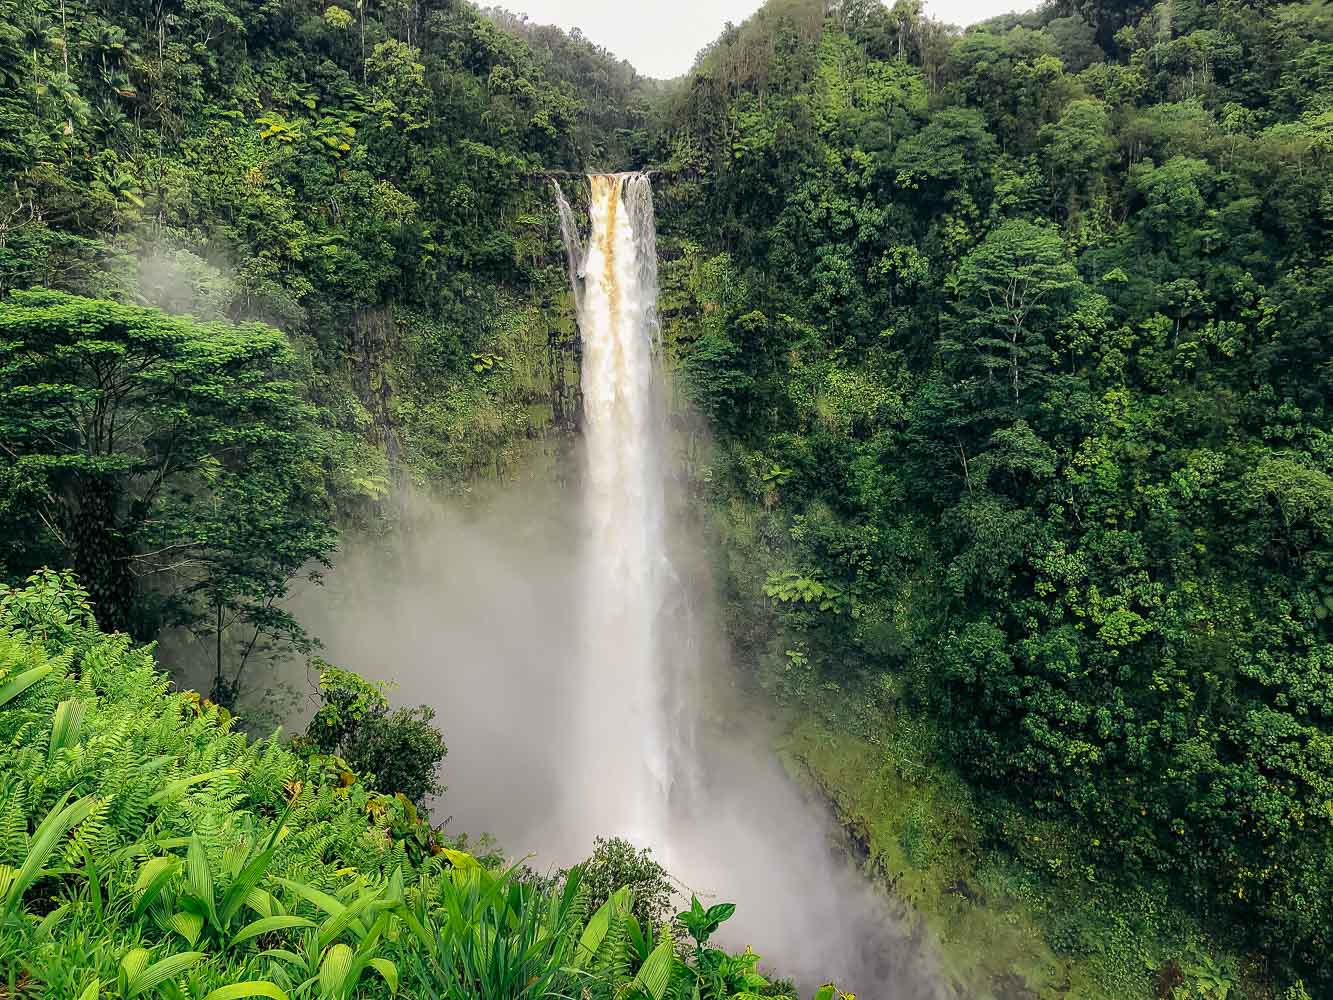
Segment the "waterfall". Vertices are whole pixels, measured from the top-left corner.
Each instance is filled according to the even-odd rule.
[[[736,900],[741,908],[718,936],[718,942],[737,951],[752,943],[809,991],[832,976],[876,999],[939,1000],[938,984],[899,910],[863,879],[844,847],[825,803],[808,799],[790,780],[772,752],[768,724],[714,666],[725,663],[725,651],[700,651],[717,629],[705,608],[696,609],[693,591],[707,592],[695,544],[667,526],[668,452],[657,306],[657,254],[652,190],[646,175],[629,173],[589,177],[589,231],[585,242],[570,204],[555,185],[582,345],[585,470],[583,480],[575,655],[560,675],[570,697],[565,716],[551,720],[542,746],[558,756],[561,784],[553,831],[543,839],[586,851],[593,835],[623,836],[638,846],[650,846],[678,880],[708,900]],[[531,698],[538,713],[552,712],[552,697],[525,680],[517,698]],[[668,555],[674,555],[688,583],[678,578]],[[701,727],[705,703],[714,721]]]
[[[682,891],[676,903],[735,901],[740,909],[717,934],[717,944],[738,952],[751,944],[808,995],[828,978],[876,1000],[941,1000],[946,995],[916,923],[861,874],[826,803],[793,783],[773,749],[779,730],[759,695],[732,668],[713,589],[711,557],[682,503],[668,436],[666,382],[657,319],[657,255],[652,192],[645,174],[591,176],[587,233],[557,187],[561,224],[581,335],[584,469],[577,496],[557,484],[515,483],[480,513],[420,503],[398,559],[386,570],[378,541],[344,554],[330,588],[342,596],[309,598],[301,617],[316,624],[335,658],[369,671],[388,667],[405,683],[404,700],[429,702],[452,741],[449,806],[456,832],[496,834],[519,857],[538,851],[533,868],[567,866],[589,856],[595,836],[621,837],[652,850]]]
[[[664,524],[664,412],[657,346],[657,253],[651,184],[643,173],[590,176],[590,232],[584,249],[573,212],[557,184],[556,189],[582,341],[582,382],[586,460],[583,499],[586,532],[580,597],[579,684],[576,725],[581,760],[570,762],[587,785],[585,805],[607,832],[665,845],[668,822],[667,802],[673,782],[668,670],[663,653],[662,625],[669,577]]]

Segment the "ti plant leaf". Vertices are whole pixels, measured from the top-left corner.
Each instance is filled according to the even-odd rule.
[[[89,795],[67,804],[70,793],[67,792],[41,822],[30,840],[28,851],[22,864],[16,873],[7,877],[8,885],[3,901],[3,909],[10,910],[16,908],[27,890],[43,873],[47,862],[67,832],[90,815],[96,804],[95,796]]]

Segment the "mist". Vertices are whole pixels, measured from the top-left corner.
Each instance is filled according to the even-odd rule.
[[[580,546],[585,542],[576,491],[540,481],[522,480],[473,508],[415,496],[405,499],[397,532],[385,538],[348,540],[324,586],[301,592],[292,608],[325,645],[326,658],[370,678],[395,682],[394,703],[431,705],[450,748],[443,770],[447,791],[431,812],[451,835],[493,835],[507,854],[541,871],[581,861],[591,853],[595,836],[623,835],[654,852],[682,887],[682,905],[693,890],[704,902],[735,901],[738,913],[717,936],[729,948],[754,947],[770,973],[796,979],[803,995],[829,979],[864,998],[904,1000],[942,996],[930,949],[901,908],[859,870],[825,804],[791,781],[771,748],[775,730],[765,711],[744,693],[713,620],[707,559],[691,533],[678,522],[668,534],[677,601],[670,633],[678,686],[676,761],[665,842],[644,843],[637,832],[609,828],[605,817],[620,815],[614,783],[599,783],[598,769],[581,766],[591,734],[580,728],[605,726],[604,753],[617,753],[616,731],[633,720],[589,716],[586,679],[617,664],[579,664]]]
[[[323,587],[304,589],[290,605],[310,631],[323,640],[325,658],[371,679],[394,682],[394,703],[432,705],[450,750],[444,768],[447,794],[431,809],[436,822],[447,818],[450,833],[495,833],[511,853],[526,854],[541,846],[543,860],[567,860],[582,849],[579,841],[559,836],[569,824],[561,813],[578,776],[568,761],[568,734],[575,695],[561,675],[573,659],[577,641],[576,595],[569,585],[577,560],[571,512],[555,487],[530,485],[524,494],[501,495],[481,512],[443,505],[412,494],[403,500],[399,531],[386,538],[349,538]]]

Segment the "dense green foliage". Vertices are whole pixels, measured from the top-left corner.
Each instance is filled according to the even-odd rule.
[[[430,724],[436,713],[428,706],[391,710],[384,684],[373,685],[355,674],[318,659],[321,704],[307,728],[306,740],[321,753],[339,755],[356,771],[370,775],[376,786],[399,792],[418,805],[443,792],[436,773],[447,752],[441,733]]]
[[[621,106],[637,98],[635,78],[586,42],[531,48],[462,2],[427,5],[228,2],[129,6],[82,0],[5,1],[0,18],[0,294],[33,285],[245,325],[238,335],[97,305],[117,336],[139,337],[190,381],[206,377],[201,365],[230,363],[227,375],[299,382],[318,433],[300,450],[339,515],[358,524],[374,517],[396,459],[415,477],[460,489],[478,475],[508,473],[518,462],[516,442],[566,417],[567,350],[540,316],[560,273],[545,266],[556,234],[540,172],[602,153],[578,146],[601,132],[610,102],[574,91],[586,80],[605,75]],[[108,498],[92,539],[71,539],[60,518],[79,498],[44,499],[45,473],[34,480],[6,453],[0,500],[8,518],[34,518],[4,540],[3,568],[12,580],[53,559],[80,565],[108,623],[152,635],[165,610],[144,607],[134,561],[157,546],[129,523],[135,491]],[[69,357],[42,361],[85,368],[71,384],[89,394],[107,361],[81,349],[92,330],[67,330]],[[146,424],[125,440],[93,442],[89,460],[125,462],[118,452],[167,447]],[[291,345],[255,338],[253,358],[228,357],[223,343],[204,349],[204,340],[253,336],[254,321],[281,328]],[[175,381],[171,395],[146,402],[162,418],[171,406],[200,403],[199,386]],[[290,414],[262,413],[269,424],[299,432],[298,399],[287,398]],[[221,510],[277,494],[256,484],[247,498],[213,493]],[[29,366],[5,371],[16,383],[57,374]],[[12,310],[5,321],[27,337],[42,333]],[[191,461],[207,456],[202,427],[189,438]],[[201,346],[188,358],[171,355],[187,336]],[[235,603],[229,584],[209,597]],[[57,451],[79,446],[62,430]]]
[[[595,840],[593,853],[584,867],[583,882],[592,904],[599,905],[607,899],[619,888],[628,887],[634,896],[633,915],[644,925],[657,924],[670,913],[671,905],[677,891],[664,867],[654,859],[650,848],[637,848],[622,838],[599,838]]]
[[[332,559],[338,527],[375,528],[392,517],[396,481],[469,494],[477,480],[519,475],[535,446],[577,426],[576,351],[546,173],[658,163],[664,329],[680,388],[709,421],[717,449],[691,452],[694,496],[712,515],[734,648],[781,699],[876,743],[898,718],[929,733],[921,755],[957,772],[978,844],[1061,886],[1084,881],[1100,904],[1153,892],[1249,958],[1248,979],[1333,989],[1333,546],[1333,366],[1333,16],[1326,2],[1061,0],[960,33],[927,19],[915,0],[776,0],[717,40],[683,80],[652,85],[588,41],[457,0],[205,0],[127,5],[95,0],[0,0],[0,576],[12,584],[46,564],[77,571],[102,622],[142,640],[183,628],[213,677],[211,700],[227,706],[268,681],[258,662],[317,644],[282,607],[292,581]],[[128,640],[95,634],[66,577],[46,573],[4,599],[8,663],[57,664],[4,718],[23,837],[77,826],[58,875],[17,875],[5,892],[33,917],[68,898],[68,934],[16,916],[6,943],[66,969],[65,949],[96,951],[94,974],[126,994],[151,965],[134,947],[199,949],[197,994],[233,975],[277,976],[182,871],[228,884],[248,854],[328,891],[342,866],[363,873],[348,897],[269,894],[285,919],[326,920],[326,904],[366,898],[338,940],[288,924],[280,981],[298,987],[334,948],[370,990],[376,954],[442,993],[528,968],[547,989],[571,955],[541,929],[584,917],[558,885],[456,874],[419,814],[445,746],[421,710],[390,711],[382,693],[328,667],[322,707],[298,752],[232,735],[218,710],[166,690]],[[640,936],[598,975],[631,980],[650,964],[663,882],[651,859],[615,841],[602,846],[578,893]],[[470,914],[420,955],[395,952],[410,905]],[[96,768],[47,781],[57,720],[72,752],[103,732]],[[479,946],[499,913],[518,929],[513,967],[481,969]],[[944,827],[899,815],[902,856],[922,861]],[[731,975],[703,945],[667,981]],[[166,881],[140,908],[142,849],[148,843]],[[95,922],[114,898],[133,915],[101,939]],[[1050,943],[1070,955],[1093,946],[1056,926]],[[1169,962],[1150,969],[1160,993],[1179,987]],[[619,882],[642,883],[636,904],[612,903]],[[361,771],[397,797],[345,783]],[[179,839],[203,810],[198,848]],[[14,830],[3,863],[23,868]],[[85,979],[41,987],[78,996]],[[429,881],[416,898],[392,879]]]
[[[826,683],[931,713],[956,762],[988,798],[993,836],[1024,851],[1044,819],[1078,831],[1064,870],[1127,878],[1155,870],[1170,875],[1182,900],[1281,970],[1329,985],[1333,889],[1333,564],[1329,333],[1333,326],[1333,206],[1328,136],[1333,104],[1333,19],[1323,3],[1049,4],[1039,12],[951,35],[907,4],[848,2],[827,15],[819,3],[776,3],[719,42],[673,99],[664,146],[704,176],[674,184],[663,217],[683,244],[663,307],[687,391],[725,433],[723,456],[700,478],[721,507],[737,648],[759,651],[764,674],[798,704],[819,704]]]
[[[232,704],[251,654],[276,644],[304,651],[310,643],[301,627],[281,606],[291,580],[310,565],[325,564],[334,541],[321,469],[324,447],[310,407],[302,403],[298,364],[283,335],[255,324],[240,327],[168,317],[159,311],[49,292],[15,292],[0,304],[0,432],[15,489],[9,498],[10,559],[63,561],[79,572],[107,625],[150,638],[165,624],[184,626],[213,637],[216,699]]]
[[[326,562],[336,543],[333,524],[378,525],[394,477],[465,492],[476,478],[515,470],[523,442],[571,421],[569,317],[553,332],[542,308],[562,282],[546,263],[556,232],[539,172],[607,154],[601,138],[639,97],[635,74],[586,42],[537,32],[530,47],[464,2],[429,5],[230,2],[127,6],[87,0],[0,3],[0,361],[0,575],[14,583],[45,564],[76,568],[106,624],[147,640],[166,627],[189,629],[196,645],[166,653],[212,663],[212,697],[227,706],[264,687],[264,658],[311,651],[315,642],[282,607],[291,581]],[[15,291],[41,285],[82,297]],[[626,129],[610,155],[629,155]]]
[[[714,906],[701,921],[698,902],[675,920],[639,921],[632,886],[612,884],[609,898],[593,907],[581,866],[543,880],[438,844],[417,853],[399,831],[415,818],[405,797],[375,793],[336,756],[296,754],[274,738],[252,741],[232,730],[229,714],[189,693],[174,693],[145,650],[96,627],[85,591],[49,573],[4,596],[0,609],[0,984],[6,996],[93,1000],[99,996],[193,998],[407,996],[482,997],[500,1000],[574,995],[641,1000],[730,1000],[738,993],[779,996],[755,970],[756,955],[730,956],[707,946],[707,939],[735,908]],[[673,923],[695,940],[691,949],[676,948]]]

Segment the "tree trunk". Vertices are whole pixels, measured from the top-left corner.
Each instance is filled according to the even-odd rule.
[[[71,545],[73,569],[89,592],[99,624],[106,630],[126,632],[143,642],[152,638],[146,623],[137,612],[137,587],[130,569],[131,546],[118,519],[122,491],[111,477],[91,475],[81,479],[76,488],[76,501],[64,511],[65,533]]]
[[[216,607],[215,636],[215,678],[212,695],[214,701],[228,708],[226,693],[227,687],[223,672],[223,655],[224,611],[220,600]]]

